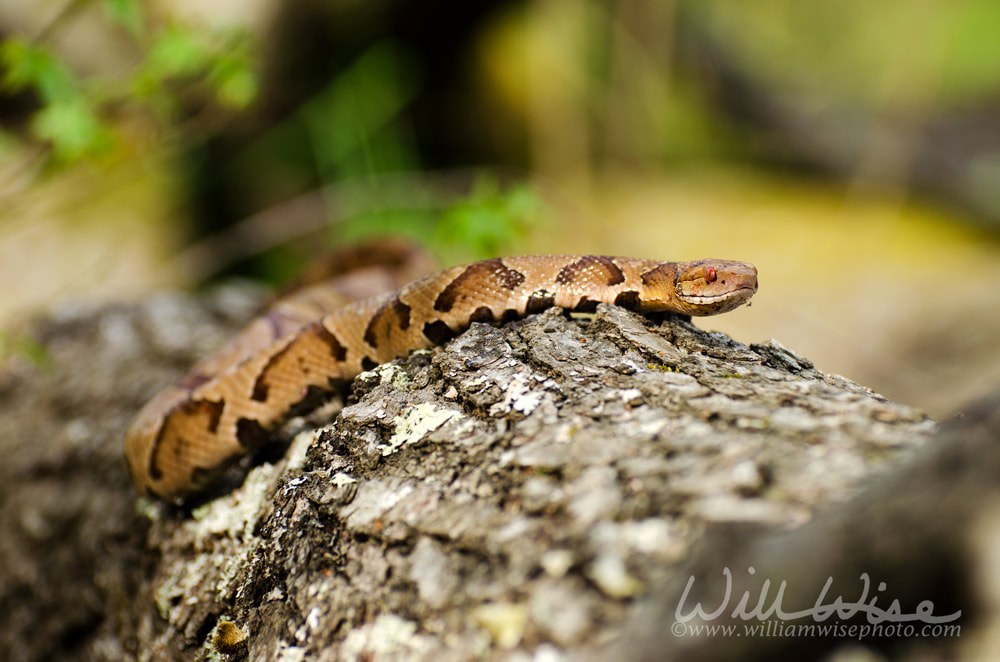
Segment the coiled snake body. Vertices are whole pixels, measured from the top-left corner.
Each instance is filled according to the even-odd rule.
[[[125,452],[134,483],[140,492],[175,501],[193,496],[210,485],[213,477],[235,460],[265,444],[273,430],[291,416],[309,409],[358,373],[416,350],[445,342],[474,322],[503,322],[556,306],[578,311],[592,311],[599,302],[614,304],[638,311],[671,312],[700,316],[723,313],[746,303],[757,290],[757,269],[749,263],[717,260],[666,262],[621,257],[545,255],[497,258],[448,269],[416,281],[392,292],[331,309],[338,302],[315,287],[291,304],[278,304],[253,322],[231,346],[195,367],[184,379],[149,402],[137,416],[126,433]]]

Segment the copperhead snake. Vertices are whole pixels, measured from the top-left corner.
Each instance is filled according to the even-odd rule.
[[[697,316],[721,314],[748,302],[757,289],[757,269],[750,263],[709,259],[687,262],[663,262],[625,257],[558,255],[543,255],[496,258],[456,267],[419,279],[391,292],[340,305],[353,294],[334,293],[329,285],[318,285],[270,308],[225,349],[199,364],[177,384],[159,394],[140,411],[125,434],[125,451],[133,482],[140,493],[180,502],[205,490],[220,471],[248,453],[260,448],[282,422],[313,407],[361,372],[415,350],[446,342],[474,322],[502,323],[556,306],[575,311],[593,311],[598,303],[614,304],[637,311],[672,312]]]

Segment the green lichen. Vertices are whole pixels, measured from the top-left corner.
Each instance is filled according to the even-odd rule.
[[[53,360],[51,355],[45,347],[33,339],[25,336],[17,336],[6,333],[0,331],[0,364],[13,357],[19,357],[35,368],[44,370],[51,367]]]

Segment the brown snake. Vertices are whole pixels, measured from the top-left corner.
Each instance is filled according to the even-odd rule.
[[[413,282],[397,290],[346,305],[319,285],[276,305],[256,320],[226,349],[196,366],[185,378],[150,401],[137,416],[126,433],[125,452],[134,483],[139,491],[173,501],[190,497],[210,486],[213,477],[240,457],[263,446],[281,422],[314,406],[357,374],[415,350],[446,342],[474,322],[505,322],[555,306],[576,311],[593,311],[598,303],[614,304],[637,311],[670,312],[699,316],[724,313],[748,302],[757,289],[757,269],[749,263],[706,259],[690,262],[666,262],[622,257],[543,255],[498,258],[451,268]]]

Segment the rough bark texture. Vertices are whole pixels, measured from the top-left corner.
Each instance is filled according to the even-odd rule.
[[[572,319],[555,310],[498,328],[478,324],[445,347],[418,353],[358,377],[344,410],[323,412],[327,425],[293,420],[281,433],[289,449],[257,460],[243,484],[231,493],[187,510],[134,499],[121,458],[121,436],[130,414],[246,319],[257,298],[246,290],[226,289],[203,300],[165,296],[141,306],[66,310],[38,325],[36,335],[51,357],[40,369],[13,360],[0,376],[0,649],[4,660],[710,658],[735,650],[732,660],[775,651],[801,639],[696,638],[671,636],[678,588],[693,574],[700,578],[696,595],[713,596],[712,578],[728,565],[737,576],[752,564],[805,595],[835,569],[856,582],[856,574],[900,567],[886,595],[933,599],[951,579],[953,602],[972,611],[969,586],[941,536],[962,536],[973,520],[966,491],[944,498],[952,482],[972,471],[985,481],[993,465],[976,468],[975,453],[945,463],[948,480],[935,476],[937,445],[954,449],[957,431],[920,454],[938,426],[920,413],[842,378],[825,374],[773,341],[749,347],[678,318],[655,321],[605,305],[591,319]],[[989,415],[972,416],[987,438],[1000,427]],[[810,653],[833,651],[837,640],[812,638]],[[938,577],[934,596],[921,594],[917,577]],[[921,486],[896,467],[925,467]],[[938,540],[930,551],[910,541]]]

